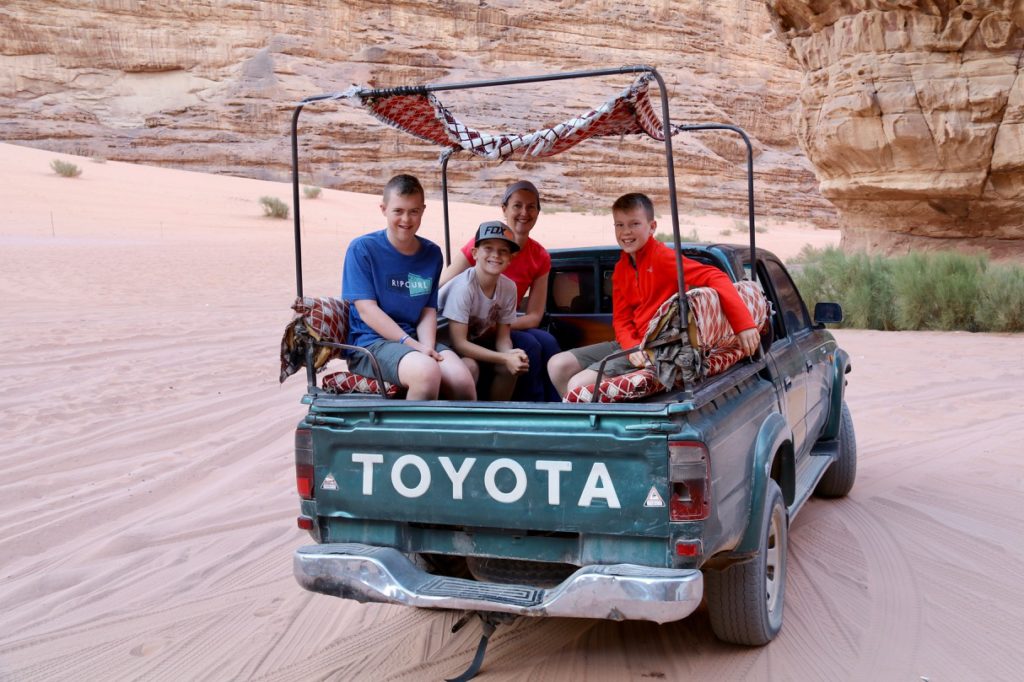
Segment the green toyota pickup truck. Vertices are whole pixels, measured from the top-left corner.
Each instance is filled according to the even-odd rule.
[[[661,623],[683,619],[706,600],[715,635],[726,641],[758,646],[771,640],[782,627],[789,525],[812,494],[838,498],[851,490],[856,472],[855,437],[843,394],[851,363],[824,325],[842,319],[838,304],[818,304],[813,319],[782,262],[754,244],[752,180],[749,196],[750,246],[681,243],[670,149],[673,133],[712,129],[740,130],[722,125],[669,126],[664,85],[651,67],[625,67],[600,73],[641,73],[662,86],[664,139],[675,251],[723,270],[734,281],[758,282],[771,307],[759,353],[716,374],[627,402],[554,403],[413,401],[391,399],[383,392],[336,394],[317,384],[313,346],[305,348],[308,410],[295,431],[296,477],[301,501],[298,522],[316,542],[294,552],[294,574],[305,589],[347,599],[491,614],[645,620]],[[611,338],[612,271],[620,252],[611,246],[553,250],[545,323],[564,349]],[[401,106],[438,105],[433,96],[447,87],[357,91],[365,106],[377,106],[389,96],[407,97]],[[292,122],[298,295],[302,297],[296,130],[299,109],[313,102],[352,95],[348,93],[304,99]],[[625,134],[620,117],[596,134]],[[635,86],[620,97],[632,96],[629,112],[643,109]],[[465,87],[494,86],[493,80]],[[617,112],[617,99],[604,109]]]
[[[785,267],[771,253],[758,252],[757,273],[774,309],[770,344],[762,358],[740,362],[691,391],[664,392],[634,403],[563,403],[421,402],[321,393],[306,395],[309,411],[296,430],[296,463],[301,502],[301,523],[318,543],[297,550],[293,566],[299,583],[309,590],[356,600],[525,615],[673,621],[689,615],[706,597],[715,634],[724,640],[747,644],[766,644],[781,628],[785,586],[788,525],[813,491],[825,496],[843,496],[852,486],[856,468],[854,433],[843,395],[849,359],[822,325],[812,321]],[[549,325],[564,348],[611,337],[610,276],[619,252],[614,247],[552,251]],[[685,255],[719,266],[735,279],[749,267],[746,251],[730,245],[687,245]]]

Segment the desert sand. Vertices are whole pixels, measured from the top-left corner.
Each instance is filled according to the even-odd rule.
[[[310,538],[296,527],[291,433],[304,412],[302,377],[278,385],[278,344],[295,291],[291,222],[262,217],[257,199],[264,194],[289,199],[288,185],[66,157],[85,171],[78,179],[61,179],[48,168],[52,153],[0,144],[0,327],[7,352],[0,361],[0,680],[314,680],[441,679],[468,666],[480,632],[475,625],[450,635],[456,614],[350,602],[304,592],[291,577],[291,553]],[[792,525],[785,628],[772,645],[752,649],[718,643],[703,609],[682,622],[665,625],[561,619],[520,621],[497,630],[479,679],[998,680],[1018,679],[1024,664],[1024,476],[1020,458],[1024,434],[1024,335],[836,331],[854,361],[847,394],[859,441],[859,481],[848,499],[811,500]],[[306,293],[336,294],[343,250],[354,236],[382,225],[375,197],[329,191],[303,204]],[[543,213],[534,235],[548,247],[614,242],[608,216]],[[806,244],[836,244],[838,233],[767,222],[758,243],[788,258]],[[452,207],[457,244],[483,219],[499,217],[495,208],[457,204]],[[682,222],[717,240],[732,220],[695,217]],[[440,203],[431,192],[422,235],[440,240]]]

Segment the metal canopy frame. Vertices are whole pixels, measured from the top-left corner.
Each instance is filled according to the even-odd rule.
[[[753,150],[748,135],[740,128],[734,125],[711,123],[705,124],[673,125],[670,118],[667,89],[663,78],[654,67],[646,65],[630,65],[616,68],[578,71],[447,84],[407,86],[362,90],[356,94],[361,97],[381,97],[497,87],[627,74],[650,74],[659,86],[664,142],[664,150],[677,269],[677,284],[681,320],[688,320],[688,307],[685,295],[685,276],[682,258],[679,216],[672,143],[672,131],[691,132],[717,130],[733,131],[741,136],[747,148],[748,225],[752,267],[751,278],[756,278],[755,219],[753,183]],[[326,93],[305,98],[298,103],[292,115],[291,129],[292,191],[294,215],[294,232],[297,297],[303,297],[300,196],[298,141],[298,120],[305,106],[317,102],[342,99],[344,93]],[[443,213],[446,263],[451,263],[447,171],[448,161],[454,149],[450,149],[441,159]],[[310,386],[315,387],[315,371],[310,363],[306,363]]]

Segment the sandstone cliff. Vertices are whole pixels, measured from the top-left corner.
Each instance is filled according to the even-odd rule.
[[[340,90],[351,84],[385,85],[463,80],[641,63],[655,64],[669,83],[676,117],[682,121],[720,121],[743,126],[755,138],[761,215],[831,225],[836,220],[833,208],[817,193],[809,163],[796,146],[792,121],[800,73],[773,36],[765,7],[747,0],[523,2],[510,0],[417,2],[358,0],[352,2],[196,0],[186,3],[148,0],[9,0],[0,10],[0,133],[5,141],[94,156],[270,179],[288,178],[288,131],[293,103],[304,96]],[[452,195],[482,202],[494,201],[504,180],[523,172],[538,177],[551,205],[601,211],[617,193],[637,187],[657,194],[665,207],[661,159],[651,142],[613,141],[587,145],[555,161],[496,166],[455,158],[450,166]],[[308,183],[374,193],[388,175],[399,169],[417,171],[436,188],[436,150],[387,131],[363,113],[344,105],[317,105],[302,115],[302,172]],[[514,88],[482,96],[446,95],[443,99],[480,127],[532,129],[588,109],[630,82],[624,77],[596,82]],[[684,211],[745,211],[742,152],[737,140],[704,134],[677,141],[681,204]]]
[[[1024,43],[1024,0],[766,0],[777,31],[803,70],[798,131],[800,143],[815,166],[822,193],[838,207],[845,245],[892,250],[972,243],[998,254],[1024,251],[1024,79],[1020,78]]]

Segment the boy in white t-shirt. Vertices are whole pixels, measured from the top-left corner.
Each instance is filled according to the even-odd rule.
[[[475,266],[463,272],[442,287],[439,293],[439,310],[448,319],[452,348],[463,358],[476,380],[482,375],[493,374],[488,393],[490,400],[507,400],[511,397],[518,375],[528,371],[528,360],[525,351],[513,347],[510,332],[516,313],[517,292],[515,282],[501,274],[511,262],[512,255],[519,250],[511,229],[501,221],[488,221],[479,226],[473,248]]]

